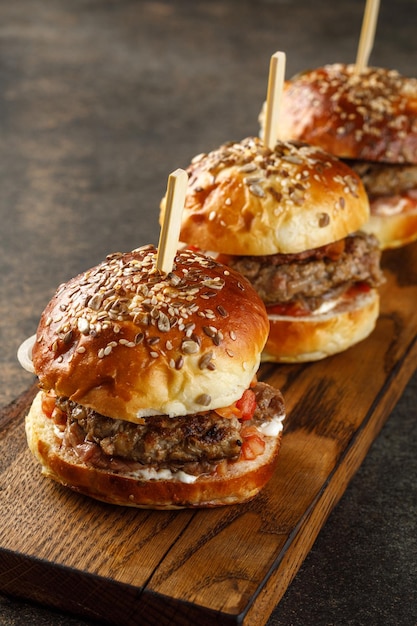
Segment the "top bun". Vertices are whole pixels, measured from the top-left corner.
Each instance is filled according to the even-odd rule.
[[[299,74],[285,82],[278,124],[278,136],[284,140],[294,139],[308,142],[342,158],[376,161],[391,163],[417,163],[417,79],[403,77],[397,71],[370,67],[365,68],[359,74],[355,74],[355,65],[333,64]],[[260,114],[261,127],[264,122],[264,113]]]
[[[238,142],[230,142],[211,152],[194,158],[188,169],[189,181],[180,236],[182,241],[195,244],[206,250],[234,255],[270,255],[278,253],[297,253],[331,243],[359,229],[369,219],[369,203],[361,180],[346,164],[318,148],[295,142],[278,142],[273,150],[267,148],[259,138],[251,137]],[[163,215],[165,203],[164,198],[161,205]]]
[[[261,352],[267,339],[269,325],[264,305],[248,281],[234,271],[200,254],[187,250],[180,250],[175,258],[172,272],[166,275],[156,270],[156,248],[147,245],[130,253],[109,255],[104,262],[61,285],[41,316],[32,355],[34,368],[43,389],[54,390],[57,395],[67,397],[108,417],[140,423],[141,417],[156,414],[183,415],[226,406],[236,401],[250,384],[259,366]]]

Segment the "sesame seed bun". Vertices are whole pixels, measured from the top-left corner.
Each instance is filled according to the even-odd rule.
[[[195,251],[184,249],[177,252],[171,273],[165,274],[156,270],[157,250],[152,246],[145,246],[132,252],[111,254],[104,262],[61,285],[41,316],[32,353],[33,366],[41,387],[25,419],[28,446],[42,468],[43,474],[79,493],[113,504],[143,508],[164,509],[218,506],[246,501],[254,497],[270,478],[275,468],[280,447],[285,407],[281,393],[269,385],[255,381],[261,353],[267,339],[269,324],[265,306],[250,282],[235,271]]]
[[[413,208],[406,211],[400,210],[390,215],[383,215],[376,213],[372,213],[368,222],[364,225],[363,230],[368,233],[375,235],[378,239],[382,250],[398,248],[417,240],[417,202],[415,202]],[[401,209],[401,198],[398,205]]]
[[[295,253],[318,247],[342,238],[360,228],[369,218],[369,206],[366,194],[359,177],[345,164],[320,149],[293,142],[278,142],[274,150],[267,149],[258,137],[228,143],[209,153],[195,158],[188,168],[189,182],[180,237],[185,243],[198,245],[201,249],[233,255],[267,255],[279,253]],[[160,205],[163,215],[165,198]]]
[[[248,281],[235,272],[198,253],[186,249],[177,253],[172,273],[163,276],[155,270],[156,250],[151,245],[128,253],[111,255],[104,262],[72,279],[59,288],[41,316],[32,352],[33,366],[42,387],[108,417],[137,422],[145,415],[163,414],[177,416],[227,406],[239,399],[257,372],[261,352],[268,335],[268,319],[262,302]]]
[[[285,82],[278,124],[279,139],[304,141],[321,148],[340,158],[347,159],[354,170],[357,161],[361,169],[364,163],[378,164],[378,171],[374,175],[388,184],[386,189],[380,188],[376,196],[367,184],[371,177],[368,173],[363,179],[370,202],[370,218],[364,229],[378,238],[382,249],[400,247],[417,239],[417,185],[402,187],[404,180],[394,192],[392,180],[396,180],[398,165],[417,166],[417,79],[405,77],[394,70],[371,67],[364,68],[360,74],[356,74],[355,65],[334,64],[301,73]],[[260,114],[260,136],[264,135],[265,105]]]
[[[396,71],[381,68],[367,67],[359,74],[355,74],[355,65],[333,64],[299,74],[285,83],[278,125],[278,136],[283,140],[301,140],[321,148],[341,158],[398,163],[417,163],[417,79],[404,77]],[[260,120],[263,128],[263,113]]]
[[[316,360],[345,349],[364,338],[373,330],[379,310],[379,298],[375,287],[381,279],[378,242],[358,231],[369,220],[369,201],[360,177],[345,163],[321,149],[301,142],[278,141],[273,150],[265,147],[261,139],[250,137],[238,142],[230,142],[211,152],[194,158],[188,168],[189,180],[180,236],[183,241],[209,251],[215,257],[238,270],[250,280],[267,305],[285,312],[281,315],[269,313],[270,328],[268,341],[262,353],[262,361],[291,362]],[[357,287],[371,290],[367,298],[352,295],[352,286]],[[307,293],[307,284],[319,283],[328,270],[329,274],[315,293]],[[358,254],[347,251],[354,238],[359,243]],[[338,270],[328,269],[333,261],[339,263]],[[324,315],[318,313],[323,305],[328,312]],[[298,307],[296,318],[289,312]],[[161,203],[161,216],[164,210],[164,198]],[[288,292],[280,299],[288,284]],[[292,286],[296,284],[295,291],[291,296]]]
[[[262,361],[267,362],[295,363],[316,361],[344,351],[369,336],[374,329],[379,313],[379,293],[375,288],[365,293],[357,293],[352,297],[343,299],[329,311],[325,313],[294,317],[283,315],[269,315],[270,325],[270,333],[262,355]]]
[[[42,391],[36,397],[26,418],[26,431],[28,444],[31,451],[41,465],[43,475],[77,492],[101,501],[116,505],[150,509],[173,509],[203,507],[213,507],[241,503],[251,499],[264,487],[271,477],[276,467],[282,435],[265,437],[265,448],[262,454],[251,460],[240,460],[232,464],[228,464],[225,471],[201,475],[193,483],[171,478],[150,479],[135,471],[113,471],[109,468],[95,467],[81,460],[73,449],[61,447],[54,431],[54,424],[42,410]]]

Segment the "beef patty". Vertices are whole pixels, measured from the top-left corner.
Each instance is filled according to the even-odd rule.
[[[348,165],[360,176],[370,200],[379,197],[398,195],[402,193],[417,189],[417,164],[394,164],[358,161],[347,161]]]
[[[377,239],[372,235],[358,232],[331,244],[297,254],[280,254],[265,256],[231,256],[227,263],[249,279],[266,305],[286,303],[302,303],[304,309],[311,311],[317,308],[325,301],[345,291],[355,283],[363,282],[373,288],[383,282],[383,276],[380,266],[381,253]]]
[[[212,470],[218,462],[224,459],[238,459],[242,443],[241,430],[242,424],[236,417],[225,418],[213,411],[192,415],[169,417],[165,415],[144,417],[140,424],[109,418],[65,398],[57,398],[56,405],[59,410],[55,414],[56,425],[61,431],[62,445],[73,448],[86,461],[93,457],[95,466],[117,468],[117,459],[122,470],[123,462],[135,462],[143,466],[149,466],[157,468],[183,469],[192,475]],[[256,397],[257,405],[252,421],[245,421],[245,425],[258,425],[284,413],[284,403],[280,391],[264,383],[258,383],[253,388]]]

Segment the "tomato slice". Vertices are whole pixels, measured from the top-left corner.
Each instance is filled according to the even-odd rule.
[[[251,389],[246,389],[243,394],[241,398],[236,402],[236,407],[241,411],[241,420],[249,420],[253,418],[254,413],[256,409],[256,397],[254,391]]]
[[[344,297],[348,298],[352,298],[359,294],[360,293],[366,293],[370,291],[372,287],[368,284],[364,282],[358,282],[360,283],[356,283],[349,288],[344,295]]]
[[[252,460],[264,452],[265,446],[265,442],[260,432],[254,427],[244,427],[241,432],[243,440],[241,451],[242,457],[246,460]]]
[[[56,397],[54,392],[45,393],[45,391],[42,395],[42,410],[46,416],[54,421],[54,423],[59,424],[65,425],[67,418],[66,414],[62,410],[56,406]]]
[[[42,396],[42,400],[41,407],[42,405],[42,410],[48,418],[51,418],[55,407],[56,398],[55,395],[48,393],[43,393]]]
[[[249,388],[244,391],[240,399],[231,405],[224,407],[216,408],[214,412],[218,413],[221,417],[229,418],[236,417],[240,420],[248,420],[252,419],[256,408],[256,397],[254,391]],[[256,384],[256,381],[252,384]]]
[[[311,311],[302,306],[300,303],[280,303],[282,304],[269,305],[266,307],[268,315],[285,315],[293,317],[310,315]]]

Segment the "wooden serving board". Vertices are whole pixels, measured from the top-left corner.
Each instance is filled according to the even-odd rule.
[[[398,400],[417,365],[417,243],[396,251],[384,252],[383,264],[388,282],[381,288],[381,316],[371,337],[342,354],[309,365],[262,365],[260,378],[283,390],[288,412],[278,468],[269,484],[251,503],[210,510],[165,512],[137,510],[102,504],[76,494],[40,476],[40,470],[26,447],[23,418],[37,388],[33,387],[0,413],[0,591],[32,600],[66,611],[120,625],[193,625],[231,624],[260,625],[265,623],[294,576],[326,520]]]

